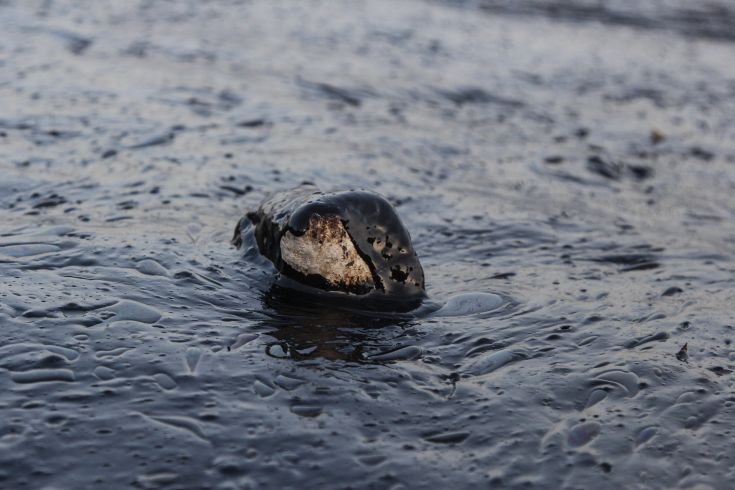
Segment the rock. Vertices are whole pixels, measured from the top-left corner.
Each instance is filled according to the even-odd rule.
[[[244,233],[253,233],[260,253],[269,259],[283,275],[313,288],[370,297],[400,300],[421,300],[425,295],[423,270],[411,243],[411,238],[393,207],[384,197],[370,191],[347,191],[328,193],[320,192],[314,185],[304,185],[291,190],[275,194],[264,201],[256,212],[249,213],[238,222],[232,242],[238,247],[242,246]]]

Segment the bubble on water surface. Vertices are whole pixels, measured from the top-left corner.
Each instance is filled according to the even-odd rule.
[[[123,300],[105,309],[115,314],[111,319],[113,321],[123,321],[127,320],[132,321],[151,324],[157,322],[162,316],[160,312],[154,308],[138,302],[129,300]]]
[[[454,317],[479,314],[491,312],[505,304],[505,300],[502,296],[492,293],[464,293],[449,298],[445,304],[437,311],[432,314],[432,316],[439,317]]]

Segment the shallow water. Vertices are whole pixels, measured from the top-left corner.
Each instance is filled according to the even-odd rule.
[[[624,488],[730,488],[735,469],[735,349],[733,341],[735,176],[735,45],[726,37],[682,28],[691,18],[678,2],[659,2],[639,14],[656,27],[590,15],[551,15],[542,2],[522,2],[521,15],[490,2],[223,2],[8,1],[0,1],[0,325],[0,488]],[[269,193],[304,181],[328,188],[366,187],[382,193],[396,205],[423,263],[431,305],[410,315],[376,315],[312,301],[282,288],[265,260],[236,250],[228,243],[237,220]]]

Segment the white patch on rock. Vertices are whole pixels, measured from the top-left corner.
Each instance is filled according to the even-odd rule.
[[[304,234],[300,236],[296,236],[289,231],[282,237],[280,245],[282,259],[293,269],[305,275],[319,275],[332,285],[353,286],[374,286],[372,275],[368,265],[358,253],[339,218],[335,216],[325,216],[313,215]]]

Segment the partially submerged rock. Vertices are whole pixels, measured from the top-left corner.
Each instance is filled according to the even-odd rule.
[[[248,224],[252,223],[254,236],[260,253],[269,259],[282,274],[301,283],[324,290],[400,300],[419,300],[425,296],[423,269],[412,246],[410,236],[394,209],[387,200],[378,194],[366,191],[321,192],[314,186],[308,185],[273,195],[264,201],[256,212],[250,213],[238,223],[232,242],[239,248],[242,244],[242,234],[248,232]]]

